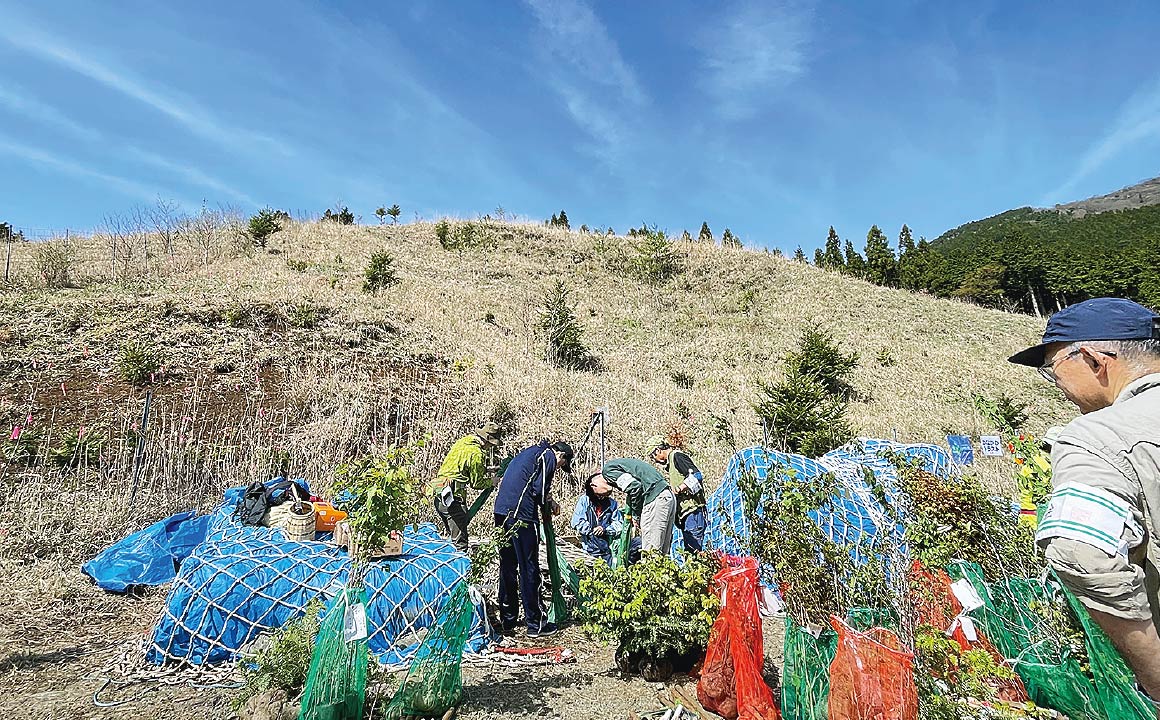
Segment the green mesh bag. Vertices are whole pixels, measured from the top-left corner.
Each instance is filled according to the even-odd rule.
[[[1104,633],[1091,619],[1086,610],[1071,593],[1041,580],[1013,577],[994,583],[985,583],[980,567],[972,563],[956,562],[947,569],[951,577],[970,580],[984,601],[984,607],[969,613],[1000,653],[1010,660],[1025,686],[1032,701],[1065,714],[1073,720],[1146,720],[1154,717],[1147,703],[1134,688],[1134,678]],[[1037,608],[1059,603],[1057,592],[1062,592],[1069,609],[1081,621],[1091,674],[1090,678],[1069,651],[1060,644]]]
[[[327,609],[319,631],[311,661],[301,705],[300,720],[361,720],[364,708],[368,669],[368,654],[365,629],[366,591],[361,582],[357,588],[346,587],[332,600]],[[347,643],[344,627],[351,624],[361,610],[362,636]]]
[[[1064,590],[1069,604],[1083,626],[1091,670],[1100,702],[1109,720],[1151,720],[1156,717],[1155,711],[1135,688],[1135,677],[1104,632],[1091,618],[1087,610],[1072,593]]]
[[[837,635],[831,627],[824,627],[817,638],[800,626],[791,618],[787,616],[784,649],[784,665],[782,675],[782,715],[785,720],[827,720],[830,683],[829,667],[837,651]]]
[[[458,703],[462,692],[461,666],[464,647],[469,634],[475,609],[469,584],[463,580],[454,589],[437,622],[428,632],[420,645],[403,681],[387,707],[386,717],[392,719],[411,716],[440,718],[449,709]]]

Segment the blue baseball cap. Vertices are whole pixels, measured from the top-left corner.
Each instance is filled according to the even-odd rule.
[[[1049,318],[1041,343],[1026,349],[1008,358],[1009,362],[1034,367],[1044,365],[1046,346],[1052,343],[1109,340],[1135,340],[1160,339],[1160,315],[1133,301],[1119,298],[1095,298],[1068,307],[1056,313]]]

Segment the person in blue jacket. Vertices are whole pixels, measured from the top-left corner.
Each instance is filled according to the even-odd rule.
[[[503,472],[496,497],[494,511],[495,526],[511,533],[509,540],[501,546],[499,556],[500,574],[498,595],[503,633],[510,633],[516,629],[522,604],[528,637],[539,637],[554,634],[558,630],[555,624],[547,620],[542,600],[539,558],[539,529],[540,515],[544,508],[549,508],[553,514],[559,514],[559,505],[550,497],[552,481],[558,469],[569,473],[574,453],[571,447],[564,441],[550,443],[545,440],[522,451],[513,458]]]
[[[597,473],[588,478],[585,483],[584,494],[579,497],[571,521],[572,526],[580,537],[583,549],[590,555],[603,560],[607,565],[612,565],[612,548],[625,529],[624,516],[617,503],[611,496],[612,488],[604,479],[601,474]]]

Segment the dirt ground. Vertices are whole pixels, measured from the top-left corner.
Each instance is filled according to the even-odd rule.
[[[147,630],[160,610],[167,588],[156,588],[139,594],[117,595],[99,590],[77,568],[50,561],[31,567],[3,566],[0,599],[18,621],[0,623],[0,716],[33,720],[106,718],[218,720],[235,717],[230,704],[232,689],[147,681],[120,686],[106,682],[127,641]],[[663,685],[624,676],[614,668],[613,649],[586,639],[577,627],[569,627],[550,641],[573,651],[575,663],[513,667],[464,665],[464,694],[459,717],[465,720],[522,717],[551,718],[627,718],[629,713],[658,709],[657,690],[678,685],[695,694],[696,679],[679,674]],[[765,620],[766,659],[780,668],[783,625],[780,619]],[[93,699],[97,692],[99,701],[113,706],[100,708]]]

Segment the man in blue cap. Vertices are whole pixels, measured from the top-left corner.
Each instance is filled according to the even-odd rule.
[[[1160,316],[1145,307],[1125,299],[1095,298],[1069,307],[1050,317],[1042,342],[1011,357],[1010,362],[1034,367],[1083,413],[1060,431],[1052,444],[1053,492],[1037,532],[1037,541],[1044,549],[1047,562],[1108,635],[1135,674],[1139,688],[1155,702],[1160,699],[1160,577],[1156,542],[1149,537],[1149,519],[1154,529],[1160,521]]]

